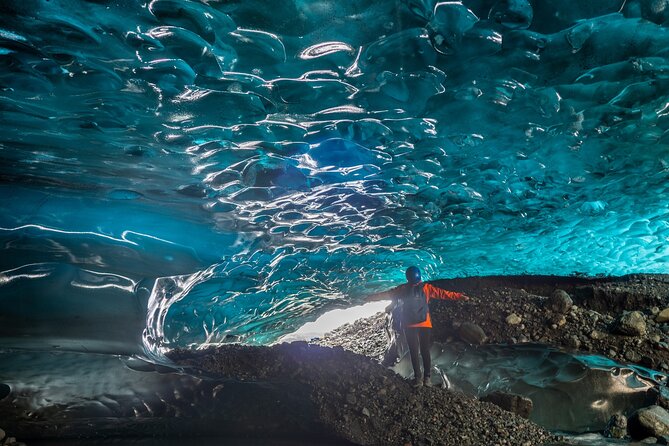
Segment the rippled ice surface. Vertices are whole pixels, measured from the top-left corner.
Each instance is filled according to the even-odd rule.
[[[144,1],[7,0],[0,7],[0,197],[3,203],[0,215],[0,330],[4,344],[124,352],[230,340],[267,343],[329,309],[358,303],[360,294],[398,283],[407,264],[419,263],[430,278],[477,274],[665,272],[669,256],[667,119],[669,107],[667,4],[650,0],[542,1],[516,0],[445,2],[426,0],[370,1]]]

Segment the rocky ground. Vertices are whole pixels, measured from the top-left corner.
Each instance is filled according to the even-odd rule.
[[[485,283],[481,284],[474,282],[469,286],[453,281],[441,281],[438,285],[449,286],[465,292],[473,298],[468,303],[435,301],[432,313],[435,327],[434,339],[446,341],[457,338],[479,343],[504,343],[537,342],[567,349],[600,354],[619,361],[633,363],[659,370],[669,371],[669,276],[629,276],[618,279],[598,279],[594,280],[561,278],[547,279],[541,285],[520,280],[515,285],[509,277],[504,279],[506,284]],[[484,335],[469,324],[474,324],[482,330]]]
[[[340,347],[330,348],[300,342],[269,347],[225,346],[201,352],[181,351],[172,353],[170,358],[182,365],[193,367],[215,376],[237,380],[270,382],[289,379],[292,385],[298,384],[308,389],[317,421],[328,431],[338,437],[360,445],[458,445],[502,444],[515,445],[540,445],[555,439],[545,430],[521,417],[505,411],[494,405],[461,394],[434,387],[416,388],[374,360],[345,350]]]
[[[472,344],[492,344],[540,343],[573,351],[601,354],[620,362],[640,365],[665,372],[669,371],[669,275],[635,275],[620,278],[542,277],[489,277],[438,281],[433,284],[446,289],[463,292],[471,297],[471,301],[434,301],[430,304],[434,327],[433,339],[442,342],[464,342]],[[606,435],[620,438],[630,436],[639,439],[655,437],[661,441],[669,441],[669,414],[663,410],[669,408],[669,393],[666,387],[660,385],[657,389],[657,406],[632,414],[628,429],[627,418],[622,415],[612,420]],[[377,359],[383,356],[383,340],[387,338],[385,328],[386,315],[382,313],[339,328],[316,342],[331,346],[340,346]],[[645,418],[651,419],[645,423],[657,428],[638,427]]]

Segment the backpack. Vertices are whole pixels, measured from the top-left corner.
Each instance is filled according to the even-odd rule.
[[[402,309],[401,312],[401,322],[404,327],[424,322],[427,318],[429,308],[426,296],[423,290],[423,284],[417,285],[410,285],[406,287],[406,289],[400,299]]]

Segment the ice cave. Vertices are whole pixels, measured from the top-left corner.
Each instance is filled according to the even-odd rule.
[[[669,442],[669,218],[669,0],[1,0],[0,7],[0,443],[57,446],[122,444],[339,445],[619,444],[649,438]],[[406,354],[391,369],[379,363],[394,338],[383,303],[367,304],[367,297],[402,284],[409,265],[420,265],[424,281],[470,295],[471,302],[431,302],[434,324],[432,357],[439,386],[411,391]],[[524,417],[482,400],[493,390],[533,404],[532,413]],[[642,419],[653,415],[666,430],[646,431]],[[573,302],[563,311],[551,306],[557,292]]]

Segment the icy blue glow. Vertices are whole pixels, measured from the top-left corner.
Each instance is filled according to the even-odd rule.
[[[98,318],[121,338],[141,344],[141,334],[123,324],[130,318],[146,329],[144,340],[151,348],[236,339],[264,344],[331,309],[358,304],[360,295],[398,283],[407,264],[420,264],[429,278],[490,274],[617,274],[665,271],[669,255],[669,149],[666,131],[669,127],[669,8],[665,2],[638,0],[557,1],[497,0],[309,1],[305,0],[257,1],[134,1],[12,0],[2,3],[0,33],[0,195],[4,207],[0,217],[0,302],[4,335],[19,338],[28,331],[32,343],[50,337],[89,346],[91,320],[65,337],[58,327],[75,326],[99,308],[114,307]],[[62,318],[49,330],[37,329],[30,319],[54,311]]]

